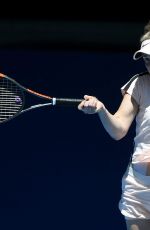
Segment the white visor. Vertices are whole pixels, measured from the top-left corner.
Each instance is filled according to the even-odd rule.
[[[145,54],[150,55],[150,39],[148,39],[142,42],[140,50],[136,51],[133,56],[133,59],[136,60],[137,60],[143,56],[143,54]]]

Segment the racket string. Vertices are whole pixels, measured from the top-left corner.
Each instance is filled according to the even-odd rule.
[[[1,78],[0,81],[0,122],[2,122],[8,119],[9,119],[21,110],[23,103],[23,93],[21,89],[15,84],[13,82],[6,78]]]

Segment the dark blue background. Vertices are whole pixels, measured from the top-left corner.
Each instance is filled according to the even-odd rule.
[[[7,123],[0,125],[0,141],[1,145],[0,162],[0,229],[33,229],[56,230],[60,229],[77,230],[84,229],[88,230],[109,229],[125,229],[125,225],[123,217],[118,209],[118,204],[121,193],[121,179],[129,160],[133,145],[134,127],[134,123],[129,131],[128,135],[120,141],[115,141],[106,133],[101,124],[97,115],[86,115],[76,108],[70,107],[56,107],[58,106],[39,109],[21,115]],[[135,62],[132,59],[132,53],[124,52],[112,52],[57,51],[32,49],[9,49],[11,50],[0,49],[0,72],[16,79],[20,84],[37,91],[56,97],[69,97],[82,98],[85,94],[94,95],[104,102],[108,110],[113,113],[117,110],[122,98],[120,88],[133,75],[144,70],[143,62],[139,61]]]

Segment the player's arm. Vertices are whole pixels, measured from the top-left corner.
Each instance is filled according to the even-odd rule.
[[[130,126],[138,111],[138,106],[136,102],[132,96],[128,94],[125,94],[119,108],[115,114],[111,114],[106,108],[102,102],[95,97],[86,95],[84,96],[84,100],[79,104],[78,108],[87,114],[92,114],[97,113],[105,129],[109,134],[110,136],[116,140],[119,140],[124,137],[127,133]]]
[[[119,140],[124,137],[127,133],[131,125],[131,124],[135,117],[138,111],[138,105],[132,96],[126,93],[124,96],[119,108],[116,113],[112,115],[112,114],[108,112],[108,111],[104,106],[98,113],[98,114],[104,127],[106,130],[110,135],[110,136],[116,140]]]

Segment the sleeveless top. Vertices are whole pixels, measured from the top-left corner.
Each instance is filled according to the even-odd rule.
[[[144,163],[149,162],[150,164],[150,75],[148,72],[144,72],[133,76],[126,84],[121,87],[121,92],[123,96],[126,92],[132,96],[139,106],[139,110],[137,115],[136,116],[136,130],[134,140],[134,148],[132,158],[132,162],[133,164],[140,163]]]

